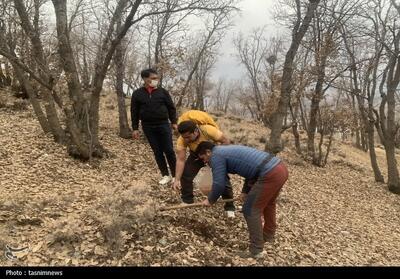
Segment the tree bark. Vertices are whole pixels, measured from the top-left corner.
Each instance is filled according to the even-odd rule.
[[[83,96],[77,68],[76,67],[72,49],[70,44],[67,14],[66,0],[52,0],[55,11],[56,17],[57,34],[59,51],[59,56],[61,60],[61,64],[65,73],[68,87],[68,91],[71,102],[65,105],[65,110],[67,118],[67,127],[72,139],[73,145],[74,143],[83,159],[90,159],[92,155],[89,150],[93,150],[93,139],[90,128],[88,111],[87,109],[88,105],[87,102]]]
[[[302,22],[298,17],[296,25],[293,31],[292,40],[290,47],[286,55],[284,65],[282,78],[281,91],[277,109],[271,116],[271,132],[269,140],[265,147],[265,149],[275,154],[279,152],[283,149],[281,141],[281,137],[283,121],[284,118],[287,113],[292,87],[292,79],[294,68],[293,62],[301,42],[308,29],[317,7],[319,3],[319,0],[310,0],[309,3],[306,14]]]
[[[36,116],[42,129],[46,134],[50,132],[51,132],[50,126],[45,114],[44,113],[36,96],[36,94],[33,89],[30,82],[29,81],[25,74],[19,67],[19,66],[14,63],[12,65],[17,78],[22,87],[24,88],[27,93],[28,94],[30,103],[31,103]]]
[[[332,129],[329,136],[329,140],[326,152],[325,157],[322,164],[323,167],[326,166],[328,157],[331,149],[333,139],[334,129]]]
[[[298,130],[298,125],[297,114],[294,113],[292,105],[289,102],[289,106],[292,117],[292,124],[293,122],[292,128],[293,136],[294,134],[296,152],[299,154],[302,154],[300,142],[300,136]]]
[[[395,138],[397,130],[395,119],[395,107],[396,103],[395,98],[396,90],[400,80],[400,58],[396,56],[391,56],[391,61],[389,62],[391,65],[388,76],[387,89],[387,135],[385,147],[388,167],[388,187],[391,192],[398,194],[400,194],[400,183],[399,172],[397,166],[397,161],[395,155]]]
[[[39,74],[43,80],[47,83],[51,85],[52,83],[52,79],[49,75],[50,71],[44,58],[43,46],[38,33],[37,33],[29,20],[29,17],[23,2],[22,0],[14,0],[14,4],[19,16],[21,21],[21,25],[31,42],[33,51],[39,68]],[[41,86],[41,91],[45,100],[45,108],[47,116],[48,121],[54,138],[56,142],[63,143],[65,140],[65,134],[61,126],[55,105],[55,102],[51,92],[45,87]]]
[[[123,90],[123,84],[125,73],[125,68],[124,57],[125,49],[123,43],[125,41],[121,41],[121,43],[117,46],[116,51],[114,57],[116,76],[116,84],[115,89],[116,87],[117,98],[119,117],[119,137],[127,139],[131,138],[131,130],[128,123],[128,119],[125,101],[125,98]],[[120,30],[120,20],[118,22],[117,30]]]
[[[308,128],[307,132],[308,138],[307,144],[308,150],[308,155],[312,158],[312,162],[318,165],[318,160],[316,156],[314,142],[317,125],[317,117],[319,110],[319,104],[322,99],[323,95],[323,85],[325,78],[326,63],[328,58],[325,52],[321,57],[319,63],[317,80],[315,88],[315,92],[313,94],[311,101],[311,108],[310,112]]]
[[[90,113],[89,111],[90,119],[90,127],[96,154],[101,156],[104,150],[100,144],[98,135],[99,127],[99,117],[100,95],[105,77],[116,48],[124,37],[132,24],[134,23],[133,19],[142,1],[143,0],[135,0],[127,17],[124,22],[118,35],[111,41],[114,30],[114,26],[118,20],[122,15],[124,9],[129,1],[125,0],[117,2],[119,3],[115,11],[105,38],[96,59],[95,71],[91,86]]]
[[[377,160],[375,149],[374,136],[374,121],[370,120],[368,124],[368,140],[369,154],[372,168],[374,173],[374,177],[376,182],[384,182],[384,178],[379,168],[379,166]]]

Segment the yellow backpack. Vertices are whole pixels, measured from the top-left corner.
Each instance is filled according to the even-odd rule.
[[[189,121],[189,120],[194,122],[198,125],[210,125],[216,127],[218,130],[219,128],[218,126],[211,116],[207,113],[202,111],[196,110],[189,110],[181,115],[178,119],[178,126],[181,122],[185,121]]]

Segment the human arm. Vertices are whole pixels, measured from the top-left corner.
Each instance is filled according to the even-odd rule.
[[[166,106],[168,110],[169,119],[172,125],[172,128],[175,130],[177,127],[177,117],[176,108],[168,91],[164,89],[165,96],[166,102]]]
[[[186,157],[186,150],[184,149],[180,149],[176,151],[177,155],[177,158],[175,176],[175,180],[173,184],[173,188],[176,190],[179,190],[180,188],[180,181],[183,173]]]
[[[226,159],[222,157],[215,155],[211,157],[211,163],[213,182],[212,189],[208,196],[208,200],[210,204],[214,204],[223,193],[226,187],[227,171]]]
[[[133,131],[132,136],[135,140],[136,139],[139,137],[138,125],[139,127],[139,120],[140,104],[137,100],[136,98],[136,94],[135,91],[132,95],[131,100],[131,114],[132,129]]]
[[[230,140],[223,134],[222,134],[219,139],[218,142],[222,143],[220,144],[226,145],[230,144]]]

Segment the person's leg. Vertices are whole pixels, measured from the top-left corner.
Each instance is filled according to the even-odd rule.
[[[171,176],[175,177],[176,159],[176,155],[173,146],[172,132],[171,129],[170,124],[165,124],[161,126],[160,127],[160,139],[162,142],[162,149],[168,162],[169,168],[171,175]]]
[[[232,184],[231,184],[229,176],[227,176],[227,181],[224,192],[223,191],[222,198],[225,199],[233,199],[233,195]],[[235,211],[235,209],[234,202],[226,202],[224,206],[225,211]]]
[[[263,207],[260,207],[258,201],[263,189],[264,184],[262,178],[253,185],[250,191],[247,196],[245,203],[243,205],[243,212],[248,228],[250,241],[250,245],[249,250],[252,255],[256,255],[262,252],[264,244],[263,233],[261,218],[263,211]]]
[[[143,131],[147,139],[154,154],[156,162],[160,171],[163,177],[164,176],[168,176],[169,174],[167,166],[162,149],[162,143],[159,139],[159,135],[157,127],[145,126],[143,126]]]
[[[198,157],[191,153],[188,157],[185,163],[184,170],[181,179],[181,195],[183,202],[188,203],[193,203],[194,201],[193,188],[193,180],[200,170],[204,165],[203,161],[198,158]]]
[[[265,241],[269,241],[273,240],[275,233],[277,225],[276,224],[276,200],[279,195],[280,191],[282,187],[288,179],[288,171],[286,167],[283,163],[279,163],[265,178],[265,189],[263,192],[263,197],[267,203],[263,211],[264,220],[264,224],[263,231]]]

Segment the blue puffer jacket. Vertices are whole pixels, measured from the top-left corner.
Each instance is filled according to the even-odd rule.
[[[210,167],[212,168],[213,180],[212,190],[208,196],[210,203],[216,202],[223,192],[226,184],[227,175],[228,173],[237,174],[247,179],[251,179],[257,176],[264,176],[276,166],[280,163],[280,158],[274,157],[262,168],[257,175],[257,168],[264,160],[270,154],[253,148],[239,145],[223,145],[221,146],[214,146],[210,160]]]

